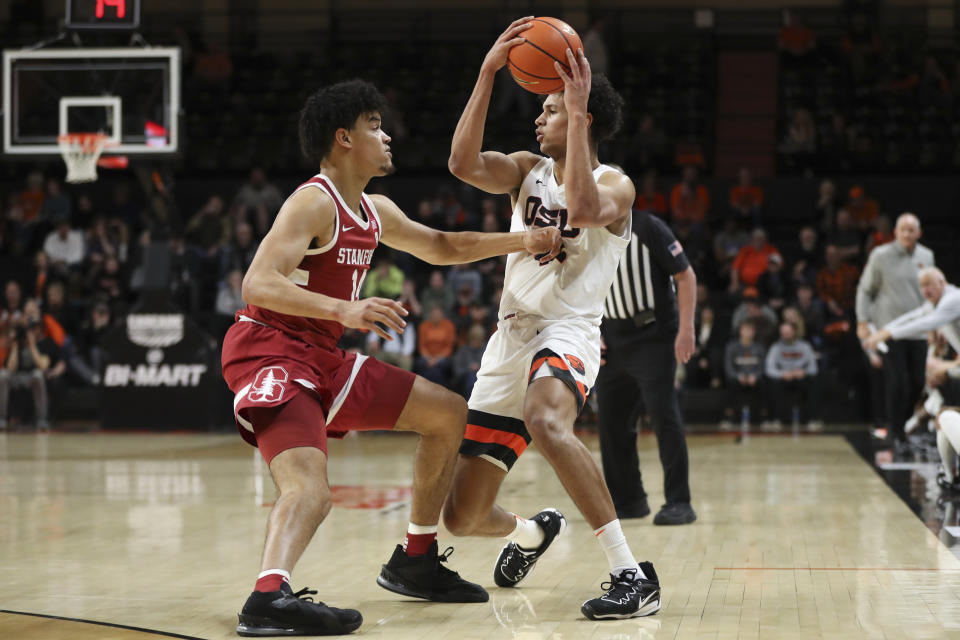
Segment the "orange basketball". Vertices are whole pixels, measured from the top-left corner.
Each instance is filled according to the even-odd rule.
[[[569,71],[566,49],[571,49],[575,54],[582,46],[581,39],[573,28],[561,20],[550,17],[538,17],[531,20],[532,27],[522,32],[521,36],[525,38],[524,42],[510,49],[508,56],[508,67],[515,81],[523,88],[537,94],[549,94],[563,91],[563,79],[558,76],[554,65],[555,61],[560,62],[564,69]]]

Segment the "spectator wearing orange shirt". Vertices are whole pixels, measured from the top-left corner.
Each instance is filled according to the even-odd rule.
[[[876,247],[893,241],[895,237],[893,233],[891,220],[888,216],[882,215],[877,218],[876,229],[868,238],[865,248],[865,255],[869,256],[870,252]]]
[[[709,207],[709,194],[705,186],[698,183],[697,167],[688,164],[683,170],[683,180],[672,188],[670,200],[670,205],[673,221],[697,225],[701,225],[705,222]]]
[[[741,287],[755,287],[760,276],[768,268],[768,255],[780,253],[777,248],[768,242],[766,232],[761,228],[755,228],[751,236],[751,243],[741,248],[731,266],[731,280],[729,290],[736,293]]]
[[[818,297],[826,303],[829,310],[829,314],[835,318],[844,318],[850,316],[854,309],[859,271],[856,267],[848,263],[844,262],[837,247],[833,245],[827,245],[825,251],[825,266],[818,271],[816,287]]]
[[[748,167],[742,167],[739,172],[738,184],[732,187],[729,194],[730,206],[741,227],[747,229],[760,225],[760,213],[764,200],[764,193],[763,188],[752,183],[752,173]]]
[[[863,188],[858,185],[854,185],[849,192],[849,199],[846,208],[852,216],[858,228],[862,230],[870,230],[874,228],[879,214],[878,205],[875,199],[867,197]]]
[[[656,215],[660,218],[666,220],[668,216],[668,210],[666,196],[657,189],[656,180],[656,174],[652,171],[645,174],[633,208],[638,211],[647,211]]]
[[[420,355],[416,361],[415,372],[433,382],[444,386],[448,385],[451,375],[451,359],[456,343],[456,331],[454,323],[446,317],[442,308],[438,306],[433,306],[430,311],[427,319],[421,323],[418,329],[418,348]]]
[[[803,25],[795,13],[785,9],[784,14],[784,25],[780,30],[778,40],[779,49],[783,52],[792,56],[796,59],[802,58],[815,49],[816,45],[816,38],[814,32],[809,28]]]
[[[46,196],[43,187],[44,178],[40,172],[32,172],[27,179],[27,188],[19,194],[20,207],[22,214],[21,222],[25,225],[30,225],[38,221],[41,213],[44,201]]]

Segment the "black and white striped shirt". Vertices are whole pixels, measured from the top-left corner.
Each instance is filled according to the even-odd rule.
[[[682,247],[666,224],[659,218],[647,212],[633,212],[632,237],[618,268],[616,276],[604,304],[604,330],[647,339],[663,338],[674,339],[678,326],[678,317],[676,295],[672,276],[688,269],[689,263]]]

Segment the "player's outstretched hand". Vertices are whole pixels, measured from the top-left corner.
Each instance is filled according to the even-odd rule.
[[[569,74],[559,62],[554,62],[555,69],[564,82],[564,103],[568,114],[576,112],[586,113],[588,100],[591,88],[592,76],[590,65],[581,48],[575,54],[569,47],[566,51],[568,65],[570,69]]]
[[[514,21],[507,28],[497,39],[486,56],[482,64],[482,69],[494,72],[506,65],[509,52],[511,48],[524,42],[524,39],[521,34],[532,26],[530,23],[534,16],[527,16]]]
[[[399,334],[403,333],[406,323],[402,317],[409,314],[400,304],[393,300],[382,298],[374,297],[356,301],[346,302],[339,321],[346,327],[356,328],[375,332],[381,337],[387,340],[393,339],[385,327],[391,328]]]
[[[552,260],[559,254],[563,247],[562,239],[559,228],[555,227],[542,227],[528,230],[524,232],[524,247],[528,252],[536,257],[541,265],[548,263]]]

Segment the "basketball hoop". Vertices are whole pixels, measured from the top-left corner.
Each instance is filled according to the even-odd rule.
[[[118,169],[128,167],[128,160],[126,156],[117,156],[101,159],[100,155],[108,144],[108,136],[101,133],[70,133],[57,136],[61,154],[67,167],[66,182],[75,184],[96,181],[97,177],[96,166]]]

